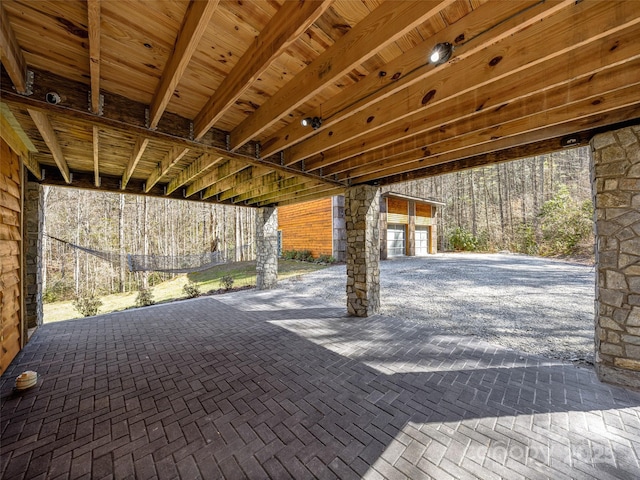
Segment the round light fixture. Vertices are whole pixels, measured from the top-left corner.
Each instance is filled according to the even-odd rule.
[[[453,45],[447,42],[442,43],[438,43],[432,50],[429,57],[429,62],[435,65],[439,65],[444,63],[448,61],[451,57],[453,52]]]
[[[313,130],[316,130],[320,128],[322,124],[322,120],[321,118],[316,116],[317,117],[307,117],[301,120],[301,125],[304,127],[312,126]]]

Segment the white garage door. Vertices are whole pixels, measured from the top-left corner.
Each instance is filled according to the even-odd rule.
[[[416,226],[415,235],[415,252],[416,256],[421,256],[428,255],[429,251],[429,227]]]
[[[405,226],[400,224],[396,225],[391,224],[387,228],[387,252],[388,256],[400,256],[405,255]]]

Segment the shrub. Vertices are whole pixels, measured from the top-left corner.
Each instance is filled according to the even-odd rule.
[[[234,282],[234,278],[230,275],[226,275],[220,278],[220,286],[226,290],[230,290],[233,286]]]
[[[543,244],[542,253],[547,255],[562,254],[578,254],[582,243],[592,243],[593,231],[593,203],[588,200],[580,204],[572,198],[568,189],[565,185],[560,185],[554,197],[543,204],[540,215],[541,219],[542,240]]]
[[[199,286],[194,282],[190,281],[183,286],[183,291],[188,298],[195,298],[199,296],[201,294]]]
[[[316,263],[323,264],[332,264],[336,262],[336,260],[333,256],[325,254],[321,254],[316,261]]]
[[[309,250],[291,250],[289,251],[284,251],[282,254],[282,258],[286,260],[296,260],[300,261],[313,262],[315,261],[311,251]]]
[[[153,305],[155,302],[153,299],[152,291],[151,288],[140,287],[135,302],[136,306],[140,307]]]
[[[538,253],[538,245],[536,241],[535,228],[529,223],[522,223],[517,226],[515,234],[515,238],[513,247],[516,252],[523,253],[529,255],[534,255]]]
[[[478,250],[478,240],[472,233],[465,229],[461,227],[456,227],[449,235],[449,242],[452,248],[456,251],[474,251]]]
[[[76,310],[85,317],[88,317],[97,315],[100,306],[104,303],[92,293],[85,293],[75,298],[73,305]]]

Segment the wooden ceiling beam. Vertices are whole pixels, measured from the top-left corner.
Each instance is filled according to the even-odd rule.
[[[258,188],[273,184],[290,177],[286,176],[279,172],[275,171],[271,171],[261,176],[255,176],[248,181],[234,186],[226,191],[220,193],[218,197],[221,201],[238,198],[242,201],[248,198],[239,198],[240,196],[249,192],[253,192]]]
[[[68,165],[61,148],[54,130],[47,115],[37,110],[28,109],[29,114],[41,135],[45,143],[49,149],[58,168],[64,179],[67,184],[71,184],[71,179]]]
[[[297,40],[324,12],[334,0],[303,0],[298,2],[288,1],[283,4],[250,46],[194,119],[194,134],[196,139],[201,138],[235,103],[240,97],[273,62],[277,58]]]
[[[306,202],[318,199],[330,197],[337,195],[344,195],[344,188],[334,188],[330,190],[324,190],[310,191],[307,195],[303,196],[295,196],[292,198],[283,198],[278,200],[277,206],[282,207],[280,206],[292,205],[297,204],[302,202]]]
[[[234,160],[226,160],[215,168],[214,170],[194,180],[191,184],[187,186],[186,193],[186,197],[189,197],[229,176],[234,175],[248,166],[248,164]],[[209,196],[204,196],[201,198],[209,198]]]
[[[224,132],[212,128],[205,137],[197,141],[190,138],[189,128],[190,120],[168,112],[162,118],[156,130],[146,128],[144,119],[145,105],[104,91],[105,102],[103,115],[97,116],[87,110],[87,101],[89,90],[87,85],[34,69],[39,80],[34,86],[34,95],[25,97],[13,91],[4,71],[0,71],[2,78],[0,82],[0,94],[4,103],[20,108],[29,108],[57,116],[64,120],[89,126],[97,125],[105,131],[109,130],[127,135],[138,135],[175,145],[185,146],[193,150],[242,161],[248,164],[259,165],[341,186],[339,182],[328,179],[324,180],[315,173],[306,173],[294,168],[286,167],[268,159],[257,158],[252,149],[244,147],[237,152],[227,151]],[[44,100],[46,93],[54,90],[66,98],[64,104],[53,105]]]
[[[91,87],[90,94],[90,107],[93,114],[100,114],[101,110],[100,91],[101,43],[101,0],[87,0],[88,18],[89,54],[90,66],[90,83]]]
[[[99,162],[99,128],[94,125],[92,129],[92,148],[93,152],[94,174],[94,183],[96,187],[100,187]]]
[[[554,12],[572,2],[566,0],[542,4],[536,0],[521,2],[489,2],[480,6],[457,22],[447,27],[406,52],[329,99],[307,115],[323,117],[323,123],[319,130],[315,131],[296,122],[292,122],[263,142],[262,151],[265,156],[271,155],[312,136],[328,130],[339,121],[399,91],[436,73],[440,74],[454,63],[500,40]],[[452,43],[455,48],[455,61],[436,67],[428,63],[427,56],[430,49],[435,45],[444,42]],[[491,27],[491,36],[485,34]]]
[[[446,69],[435,70],[428,83],[413,84],[398,94],[402,96],[401,103],[395,96],[387,98],[339,122],[328,132],[314,136],[290,148],[285,154],[285,161],[287,165],[343,143],[372,133],[377,129],[407,117],[419,110],[432,108],[435,104],[469,92],[482,95],[482,89],[488,84],[504,77],[515,76],[523,84],[522,72],[533,68],[551,59],[569,55],[592,43],[640,23],[640,10],[630,3],[621,3],[617,17],[612,18],[612,9],[604,2],[582,2],[575,5],[572,1],[572,6],[558,11],[553,15],[518,32],[498,43]],[[565,27],[577,15],[594,27],[577,36],[574,30]],[[535,44],[537,48],[517,49],[508,48],[510,44],[531,43],[526,40],[542,36],[546,41]]]
[[[18,43],[4,7],[0,3],[0,60],[7,72],[17,92],[21,94],[27,94],[29,91],[29,86],[27,66],[23,53]]]
[[[246,182],[254,178],[254,175],[261,175],[260,167],[248,166],[231,176],[225,178],[207,187],[207,191],[203,195],[207,195],[207,198],[215,195],[217,200],[220,200],[220,194],[237,184]]]
[[[454,0],[419,0],[413,1],[383,3],[320,55],[291,81],[281,88],[258,109],[235,128],[230,134],[232,151],[236,149],[259,134],[309,99],[315,94],[326,87],[329,82],[340,77],[373,56],[385,47],[403,36],[432,17],[451,4]]]
[[[449,124],[445,123],[420,134],[382,147],[324,168],[323,174],[334,174],[346,171],[353,173],[358,166],[393,161],[393,157],[417,150],[433,154],[444,153],[446,148],[453,149],[467,147],[469,141],[489,141],[494,137],[512,134],[512,130],[526,131],[529,125],[538,129],[537,118],[543,115],[542,120],[563,122],[573,116],[590,115],[633,102],[635,86],[640,84],[640,56],[634,61],[625,63],[586,77],[580,77],[569,83],[545,90],[518,100],[480,111]],[[473,136],[478,132],[485,132],[479,136]]]
[[[295,188],[304,182],[305,179],[301,179],[301,177],[289,177],[278,179],[272,182],[271,181],[267,182],[263,185],[259,185],[243,194],[237,195],[231,201],[235,203],[246,202],[251,202],[253,199],[273,194],[276,192],[281,192],[296,191],[298,190],[289,190]]]
[[[518,132],[508,135],[505,130],[500,137],[492,139],[491,134],[495,127],[491,127],[470,135],[465,143],[454,141],[446,141],[439,145],[431,145],[428,154],[419,150],[410,151],[390,159],[383,159],[366,166],[360,166],[340,175],[349,178],[355,183],[368,183],[392,175],[421,168],[426,166],[445,162],[520,145],[524,145],[541,141],[561,135],[565,136],[586,130],[614,124],[637,118],[640,113],[640,105],[636,101],[629,104],[622,104],[604,111],[577,116],[569,115],[566,121],[560,123],[556,111],[556,118],[547,123],[545,117],[550,112],[542,112],[536,119],[531,119],[530,130],[523,132]],[[588,105],[583,105],[579,108],[588,109]],[[474,141],[473,137],[481,139]],[[453,143],[456,148],[450,148]],[[537,125],[536,129],[533,120]]]
[[[199,43],[207,28],[220,0],[192,0],[188,7],[181,29],[178,34],[172,54],[166,65],[159,83],[150,105],[149,126],[152,130],[156,128],[176,89]]]
[[[332,171],[329,166],[357,155],[406,139],[407,141],[434,128],[439,128],[455,120],[474,116],[483,111],[517,102],[567,83],[567,78],[572,79],[575,86],[587,83],[592,76],[599,76],[611,68],[626,64],[628,60],[637,58],[640,54],[640,44],[637,40],[637,29],[632,27],[601,40],[591,43],[573,54],[571,66],[567,66],[567,59],[563,57],[555,57],[522,72],[518,75],[503,77],[483,87],[481,97],[475,90],[460,96],[445,96],[431,106],[418,111],[410,116],[376,130],[369,135],[363,136],[322,152],[321,154],[305,160],[305,168],[310,171],[322,168],[326,171]],[[527,78],[527,82],[522,82],[521,78]],[[570,67],[570,75],[565,74]],[[464,83],[464,77],[459,80]],[[440,88],[447,88],[446,84]]]
[[[10,148],[20,156],[24,164],[37,179],[41,181],[41,169],[39,163],[32,155],[37,152],[37,149],[15,117],[7,105],[0,101],[0,137],[8,144]]]
[[[136,168],[149,142],[149,138],[145,137],[137,137],[136,142],[133,149],[128,163],[125,169],[123,174],[121,184],[122,182],[121,189],[124,190],[127,184]]]
[[[390,185],[464,170],[477,168],[493,164],[506,162],[529,157],[551,153],[563,147],[562,142],[563,136],[547,139],[537,142],[484,153],[444,163],[439,163],[414,170],[385,177],[377,184],[382,185]],[[587,145],[591,137],[591,133],[585,133],[574,147]]]
[[[192,162],[192,163],[179,172],[169,183],[166,188],[166,195],[170,195],[180,187],[191,182],[200,175],[204,173],[223,160],[222,156],[205,153]]]
[[[172,146],[168,152],[158,164],[145,183],[145,192],[149,192],[155,185],[159,181],[169,172],[169,170],[189,152],[189,148],[181,146]]]
[[[326,197],[344,193],[344,188],[337,188],[325,185],[308,185],[306,183],[304,187],[290,193],[280,192],[273,196],[265,198],[257,203],[252,200],[251,202],[246,202],[246,206],[253,206],[262,207],[272,205],[299,203],[319,198],[324,198]]]

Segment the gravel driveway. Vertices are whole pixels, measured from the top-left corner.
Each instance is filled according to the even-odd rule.
[[[434,256],[397,258],[381,262],[381,313],[431,325],[438,332],[474,335],[495,344],[534,354],[586,364],[593,363],[594,338],[594,267],[514,254],[439,254]],[[280,282],[280,287],[315,296],[346,307],[346,269],[344,265],[337,265],[314,273]]]

